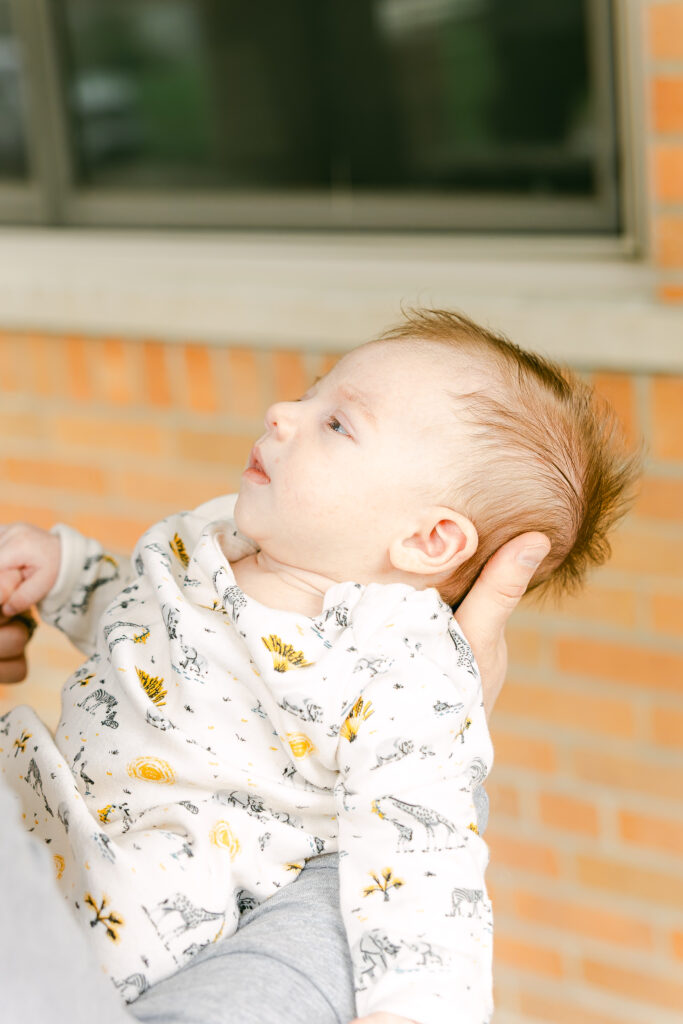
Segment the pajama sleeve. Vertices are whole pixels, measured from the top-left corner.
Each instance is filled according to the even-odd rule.
[[[59,535],[62,543],[60,570],[54,586],[38,607],[42,620],[60,629],[84,653],[90,657],[95,651],[98,624],[102,615],[111,602],[118,598],[122,613],[134,600],[138,577],[143,571],[142,561],[134,555],[133,559],[106,551],[98,541],[86,537],[67,525],[58,524],[50,531]],[[193,518],[197,530],[212,521],[231,518],[237,495],[228,495],[207,501],[192,512],[183,514]]]
[[[84,536],[69,526],[60,523],[51,530],[61,539],[61,561],[58,577],[52,589],[38,606],[41,619],[65,633],[76,647],[89,656],[95,651],[98,622],[105,609],[125,588],[135,586],[136,573],[130,559],[106,552],[96,540]]]
[[[339,825],[341,904],[354,967],[358,1017],[382,1010],[424,1024],[485,1024],[492,1015],[492,913],[483,878],[489,853],[477,830],[477,790],[492,763],[492,750],[483,707],[480,680],[472,658],[462,659],[454,646],[452,664],[444,671],[443,653],[434,661],[425,645],[414,653],[398,649],[388,668],[364,685],[342,725],[338,748],[339,780],[335,788]]]

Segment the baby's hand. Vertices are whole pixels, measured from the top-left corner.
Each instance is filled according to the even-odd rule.
[[[378,1012],[366,1016],[362,1018],[356,1018],[349,1024],[417,1024],[417,1022],[403,1017],[388,1013],[382,1012]]]
[[[18,523],[0,527],[0,610],[4,616],[10,617],[25,611],[45,597],[53,587],[58,575],[61,557],[61,540],[58,536],[28,524]]]

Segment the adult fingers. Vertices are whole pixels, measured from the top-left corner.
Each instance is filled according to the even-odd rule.
[[[505,627],[508,619],[527,588],[537,567],[550,550],[550,543],[544,534],[527,532],[504,545],[487,563],[472,588],[454,614],[471,646],[480,670],[485,710],[489,716],[504,684],[507,669],[507,648],[505,640]]]
[[[488,561],[468,594],[459,607],[455,616],[466,636],[477,636],[480,642],[496,642],[500,637],[512,612],[525,592],[536,570],[550,550],[550,542],[544,534],[533,532],[516,537],[498,550]]]
[[[27,671],[27,665],[24,653],[32,631],[31,624],[22,618],[9,620],[0,616],[0,683],[9,683],[18,682],[25,678]]]

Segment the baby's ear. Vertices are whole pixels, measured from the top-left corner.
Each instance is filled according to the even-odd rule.
[[[430,509],[412,534],[395,539],[389,547],[389,557],[395,569],[422,575],[438,575],[454,571],[476,552],[478,545],[478,534],[471,520],[449,508],[440,506]]]

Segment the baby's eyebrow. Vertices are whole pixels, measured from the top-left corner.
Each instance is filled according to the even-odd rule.
[[[361,393],[348,386],[338,386],[338,392],[349,401],[357,405],[367,420],[371,422],[376,428],[377,424],[377,418],[368,401]],[[326,375],[322,375],[315,378],[311,386],[312,387],[320,381]]]
[[[360,393],[348,387],[339,387],[339,393],[358,406],[365,417],[368,420],[376,427],[377,425],[377,419],[367,399]]]

